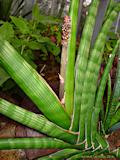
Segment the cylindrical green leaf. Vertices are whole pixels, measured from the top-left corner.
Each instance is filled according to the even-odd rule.
[[[120,122],[120,109],[118,109],[118,111],[113,115],[109,126],[107,127],[109,128],[116,124],[118,122]]]
[[[77,138],[77,135],[72,135],[74,134],[68,133],[70,132],[59,127],[53,123],[49,121],[42,115],[38,115],[29,111],[26,110],[11,103],[7,101],[0,98],[0,113],[20,123],[36,130],[43,133],[48,135],[49,136],[64,140],[64,141],[72,143],[76,143],[75,142]]]
[[[36,160],[61,160],[71,157],[72,155],[76,155],[74,154],[81,152],[79,150],[71,149],[65,149],[60,151],[59,151],[55,153],[51,154],[50,155],[39,158]]]
[[[75,62],[76,46],[76,41],[77,27],[78,13],[79,1],[81,0],[72,0],[71,11],[70,10],[71,26],[71,31],[70,38],[68,43],[67,56],[66,75],[65,84],[65,105],[67,113],[71,116],[71,115],[73,111],[73,107],[74,91],[74,68]]]
[[[97,83],[100,66],[101,63],[103,50],[107,36],[108,32],[110,29],[110,28],[118,14],[120,9],[120,4],[118,4],[118,6],[113,9],[115,10],[113,10],[104,24],[99,35],[98,36],[93,49],[91,52],[91,57],[90,57],[86,73],[83,89],[82,96],[81,110],[80,119],[80,135],[79,140],[82,141],[84,140],[84,134],[85,132],[85,137],[87,140],[87,145],[89,148],[92,144],[91,143],[91,122],[92,116],[95,100],[95,95],[97,87]]]
[[[10,75],[22,89],[30,98],[44,114],[48,119],[60,126],[64,128],[68,129],[70,125],[70,118],[65,111],[56,95],[55,94],[43,78],[26,62],[7,41],[4,41],[0,40],[0,60],[2,65],[5,69]]]
[[[117,105],[120,100],[120,63],[119,61],[117,69],[116,80],[114,86],[113,93],[111,98],[110,107],[106,120],[105,126],[105,130],[107,131],[110,125],[110,122],[114,115],[115,114]],[[120,39],[119,41],[118,45],[119,43],[119,48],[118,52],[119,58],[120,60]]]
[[[75,83],[74,100],[74,107],[72,121],[71,128],[73,129],[71,130],[78,131],[79,125],[80,112],[81,106],[81,99],[83,88],[84,81],[85,77],[86,69],[88,62],[89,53],[90,47],[92,36],[93,31],[94,29],[95,21],[97,13],[99,2],[99,0],[93,0],[92,4],[91,4],[87,18],[85,24],[82,34],[82,35],[79,48],[78,54],[76,62],[76,71]]]
[[[60,140],[55,139],[51,138],[3,138],[5,139],[0,139],[0,150],[3,149],[1,150],[12,149],[50,149],[52,148],[57,149],[55,148],[61,149],[68,148],[72,148],[73,146]]]
[[[112,66],[113,61],[119,45],[120,44],[120,40],[118,40],[118,42],[116,44],[115,48],[114,48],[112,53],[110,57],[109,58],[108,62],[106,66],[102,77],[100,83],[97,93],[96,98],[95,104],[95,108],[93,113],[91,125],[92,125],[92,131],[91,129],[92,133],[92,139],[95,139],[95,134],[97,131],[97,125],[99,117],[100,109],[101,111],[103,97],[106,85],[106,84],[110,70]]]

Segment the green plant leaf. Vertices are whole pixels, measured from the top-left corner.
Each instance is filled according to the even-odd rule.
[[[26,44],[30,49],[35,50],[40,50],[42,46],[39,42],[34,41],[30,41]]]
[[[48,37],[44,37],[39,34],[40,35],[36,34],[32,34],[30,35],[38,41],[38,42],[43,43],[50,42],[50,39]]]
[[[44,114],[46,117],[55,123],[64,128],[68,129],[70,125],[70,118],[66,112],[65,111],[57,96],[43,78],[23,59],[21,55],[17,53],[15,49],[6,41],[4,41],[0,40],[0,60],[5,69],[6,69],[11,76],[22,89],[25,92]],[[51,114],[54,114],[54,116],[51,116]]]
[[[0,28],[0,38],[4,40],[8,40],[10,43],[11,40],[14,36],[14,31],[12,25],[8,22],[7,22],[3,23],[3,24]]]
[[[99,123],[97,123],[99,119],[99,114],[101,109],[103,97],[105,90],[107,79],[108,81],[110,84],[110,78],[109,76],[109,80],[108,80],[108,76],[111,68],[112,66],[112,65],[115,55],[117,52],[120,42],[120,40],[118,40],[115,47],[112,52],[111,57],[109,57],[109,59],[104,71],[101,79],[100,82],[97,92],[96,96],[95,105],[94,111],[92,115],[92,124],[91,122],[92,130],[92,139],[94,140],[96,132],[97,132],[97,124]],[[107,114],[108,112],[108,104],[106,104],[107,108]],[[110,102],[110,98],[109,96],[109,100]],[[105,114],[105,118],[106,120],[106,116]],[[108,88],[110,87],[109,85]],[[103,112],[103,109],[102,110]]]
[[[3,0],[5,1],[1,0],[0,1],[0,19],[8,20],[9,18],[11,8],[13,0]]]
[[[15,25],[20,31],[22,34],[26,34],[30,33],[29,25],[28,24],[27,20],[23,19],[25,18],[19,17],[20,18],[12,16],[10,17],[12,21]]]
[[[0,114],[2,114],[6,116],[15,121],[20,123],[37,131],[41,133],[45,134],[49,136],[63,140],[66,142],[73,144],[75,143],[77,136],[77,134],[73,134],[68,132],[68,130],[64,130],[64,129],[58,126],[51,122],[46,118],[42,115],[39,115],[22,108],[7,101],[1,98],[0,99]]]
[[[93,1],[89,9],[89,12],[87,17],[86,20],[82,34],[82,35],[79,47],[76,63],[76,68],[75,73],[76,71],[75,80],[74,98],[74,106],[73,117],[72,130],[77,131],[80,129],[81,131],[80,140],[81,142],[84,138],[82,137],[84,133],[83,134],[84,130],[85,129],[81,129],[84,128],[84,122],[83,122],[85,118],[84,113],[81,112],[81,104],[83,89],[85,79],[85,75],[87,68],[89,54],[91,41],[94,28],[95,22],[96,17],[99,3],[99,0],[93,0]],[[79,124],[80,122],[80,126],[79,128]],[[74,26],[74,21],[73,24]]]
[[[109,76],[107,86],[107,101],[105,113],[104,119],[104,123],[105,125],[106,118],[108,114],[109,110],[109,108],[111,97],[112,91],[111,80],[110,73]]]
[[[32,10],[32,18],[36,20],[39,20],[40,13],[40,9],[39,8],[38,3],[35,3]]]
[[[116,106],[116,112],[120,107],[120,102],[118,102],[118,104]]]
[[[0,139],[0,150],[2,149],[6,149],[4,150],[9,149],[32,149],[30,148],[35,149],[47,149],[56,148],[58,149],[71,148],[73,147],[74,149],[74,146],[68,143],[66,143],[63,141],[57,139],[51,138],[2,138],[4,139]]]
[[[61,37],[62,38],[61,32],[58,32],[56,35],[58,45],[61,41]]]
[[[47,54],[48,51],[54,55],[54,56],[58,56],[60,53],[60,47],[59,47],[55,44],[51,42],[49,38],[40,36],[35,35],[37,36],[34,35],[34,38],[35,36],[37,41],[28,41],[30,42],[26,43],[26,46],[33,50],[41,50],[42,52]],[[45,47],[46,45],[46,49]]]
[[[112,151],[111,150],[111,154],[118,158],[120,158],[120,148],[118,148]]]
[[[13,40],[12,38],[12,44],[16,49],[21,47],[21,46],[25,44],[24,41],[25,40],[19,39],[16,37],[15,36]]]
[[[0,86],[7,81],[10,77],[6,71],[1,67],[0,68]]]
[[[81,1],[72,0],[71,3],[70,17],[69,24],[70,22],[70,31],[67,33],[71,34],[69,36],[68,42],[67,40],[68,43],[66,47],[67,47],[67,51],[66,56],[67,54],[67,62],[66,66],[65,81],[64,92],[65,100],[65,105],[66,111],[69,115],[70,116],[72,115],[73,111],[74,101],[74,86],[75,81],[74,79],[75,73],[74,68],[75,70],[75,61],[76,45],[76,39],[77,29],[76,25],[77,27],[77,21],[78,19],[77,14],[78,16],[79,2]],[[73,118],[74,116],[74,115],[72,116]]]
[[[47,50],[55,56],[58,56],[60,53],[60,47],[57,47],[57,45],[51,42],[47,44]]]
[[[0,25],[3,25],[5,22],[2,20],[0,20]]]
[[[118,122],[120,122],[120,109],[118,109],[116,113],[113,115],[112,114],[112,118],[109,126],[108,127],[108,128],[112,128],[110,127],[114,125]]]
[[[116,40],[117,39],[117,35],[113,32],[109,32],[108,34],[110,38],[111,39],[115,39]]]
[[[59,19],[54,17],[42,15],[40,13],[39,18],[39,22],[45,25],[48,24],[60,24],[62,21]]]
[[[106,46],[108,50],[108,51],[112,51],[113,48],[112,48],[110,43],[108,42],[107,41]]]
[[[46,46],[44,45],[42,45],[40,50],[44,53],[44,55],[42,54],[39,56],[48,56],[48,52]]]
[[[63,149],[65,150],[61,150],[55,153],[50,154],[50,155],[39,158],[35,159],[38,160],[62,160],[70,157],[80,152],[79,150],[73,149]]]
[[[116,77],[115,84],[114,85],[113,92],[110,103],[110,107],[106,120],[105,127],[106,131],[110,125],[110,122],[114,115],[116,111],[116,107],[117,107],[119,101],[120,101],[119,97],[120,99],[120,63],[118,63]],[[120,59],[120,48],[118,51],[119,57]],[[120,44],[120,40],[119,38],[119,42]]]
[[[95,98],[96,94],[98,77],[99,73],[100,65],[101,67],[103,49],[105,45],[108,34],[108,32],[114,21],[117,18],[120,8],[119,4],[110,14],[106,21],[105,21],[103,26],[97,38],[93,49],[91,52],[89,62],[88,64],[85,78],[84,83],[82,95],[82,99],[81,106],[82,110],[81,114],[83,118],[83,119],[80,124],[83,126],[83,130],[84,131],[85,128],[85,133],[88,145],[89,146],[91,146],[91,123],[92,125],[91,121],[94,108]],[[84,127],[84,123],[85,121],[85,125]],[[83,132],[83,136],[84,136],[84,132]],[[81,120],[81,117],[80,118]]]
[[[32,50],[27,49],[27,50],[24,51],[22,56],[35,70],[37,67],[37,66],[34,62],[35,58]]]

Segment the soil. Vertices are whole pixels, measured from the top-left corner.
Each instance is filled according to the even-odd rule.
[[[33,130],[19,124],[1,115],[0,116],[0,138],[15,137],[43,137],[44,135],[37,132]],[[38,67],[37,70],[43,77],[48,83],[58,96],[59,90],[59,75],[58,75],[60,67],[58,63],[55,60],[53,56],[49,56],[47,61],[36,60],[36,63]],[[31,149],[33,150],[27,149],[29,150],[20,150],[0,151],[0,160],[32,160],[43,155],[48,155],[46,154],[52,153],[56,151],[55,149],[46,149],[48,150],[42,149]],[[6,91],[0,91],[0,97],[1,97],[24,108],[28,110],[39,114],[40,113],[38,109],[37,108],[27,96],[22,92],[20,88],[15,86],[12,90]],[[113,148],[120,147],[120,130],[117,131],[109,136],[108,138],[111,148]],[[96,160],[100,160],[101,159],[94,159]],[[101,160],[106,160],[107,159],[103,159]]]

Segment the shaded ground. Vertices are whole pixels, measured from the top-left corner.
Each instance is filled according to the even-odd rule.
[[[0,116],[0,138],[15,137],[40,137],[45,136],[41,134],[17,123],[1,115]],[[59,75],[58,77],[59,69],[59,64],[55,62],[54,58],[51,56],[50,56],[47,62],[37,60],[36,63],[38,66],[38,71],[46,80],[52,88],[56,93],[58,96],[59,88]],[[37,149],[32,150],[28,149],[30,150],[20,150],[4,151],[0,151],[0,160],[33,160],[33,159],[43,155],[45,155],[57,151],[53,149],[49,149],[48,150],[42,149],[43,150]],[[11,90],[4,92],[0,91],[0,97],[4,98],[20,106],[36,113],[40,113],[36,106],[32,103],[30,99],[17,87],[16,87]],[[110,143],[111,148],[113,148],[120,147],[120,130],[117,131],[108,137],[108,139]],[[96,160],[100,160],[101,159],[94,159]],[[101,160],[106,160],[107,159],[103,159]]]

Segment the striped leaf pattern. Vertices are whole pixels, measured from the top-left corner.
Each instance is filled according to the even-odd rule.
[[[76,63],[75,87],[74,96],[74,110],[72,119],[72,123],[71,127],[73,131],[78,131],[79,123],[81,101],[81,97],[83,89],[83,85],[85,76],[86,69],[88,61],[89,52],[91,39],[92,39],[92,35],[94,28],[95,20],[99,3],[99,1],[93,0],[93,2],[91,6],[90,7],[89,13],[87,17],[83,31],[78,53]]]
[[[34,113],[28,111],[9,102],[0,98],[0,113],[20,123],[36,130],[43,133],[48,135],[49,136],[58,138],[67,141],[65,142],[75,143],[77,137],[76,137],[77,135],[70,134],[69,131],[63,129],[57,126],[53,123],[49,121],[42,115],[38,115]]]
[[[108,87],[107,92],[107,101],[105,113],[104,120],[104,125],[105,127],[106,118],[108,114],[109,110],[109,107],[111,99],[112,90],[111,81],[111,77],[109,73],[107,87]]]
[[[66,128],[68,129],[70,125],[70,118],[65,111],[60,102],[55,94],[42,77],[25,61],[16,51],[7,41],[4,41],[0,40],[0,60],[3,66],[6,70],[11,76],[13,80],[17,81],[16,82],[22,89],[31,99],[36,105],[44,114],[48,119],[64,128]],[[51,116],[52,113],[55,116]]]
[[[80,152],[79,150],[73,149],[66,149],[59,151],[55,153],[51,154],[50,155],[39,158],[36,160],[57,160],[55,159],[60,160],[67,158],[68,158]]]
[[[41,138],[8,138],[0,139],[0,149],[37,149],[35,148],[44,149],[50,148],[63,149],[44,157],[38,158],[38,160],[59,160],[63,159],[74,160],[90,156],[91,157],[105,155],[120,157],[120,149],[113,151],[110,150],[109,145],[105,137],[106,131],[110,131],[109,127],[113,127],[120,122],[119,95],[120,96],[118,88],[120,84],[119,65],[118,68],[118,74],[111,100],[111,83],[109,73],[114,58],[117,50],[120,44],[120,39],[117,43],[107,64],[102,77],[100,81],[99,86],[97,85],[100,66],[102,61],[102,56],[107,36],[112,25],[120,10],[120,3],[115,3],[111,0],[109,8],[99,34],[93,47],[91,44],[91,40],[93,35],[93,31],[100,0],[93,0],[89,9],[89,13],[86,19],[78,52],[76,63],[75,65],[77,18],[78,12],[79,0],[72,0],[70,16],[71,18],[71,33],[68,46],[68,56],[65,87],[65,108],[64,108],[56,95],[42,77],[22,58],[8,42],[0,39],[0,63],[11,77],[32,100],[44,115],[39,115],[24,109],[1,98],[0,99],[0,114],[4,115],[24,125],[44,134],[49,137]],[[100,109],[103,105],[102,100],[103,97],[107,81],[108,79],[108,94],[106,111]],[[99,114],[101,117],[102,123],[99,120]],[[104,113],[100,115],[100,110]],[[105,133],[104,130],[104,125],[105,127]]]
[[[104,93],[106,85],[106,84],[110,70],[111,69],[114,58],[119,46],[120,42],[120,41],[119,39],[114,49],[113,50],[113,51],[110,57],[109,58],[108,62],[105,69],[99,85],[98,91],[97,92],[95,104],[95,108],[94,110],[91,125],[92,123],[92,136],[93,140],[95,138],[95,134],[97,131],[97,124],[99,116],[99,115],[101,108],[102,104],[102,100]]]
[[[120,98],[119,100],[120,96],[120,90],[117,88],[120,88],[120,61],[117,68],[117,72],[116,81],[114,86],[113,93],[111,99],[112,99],[111,102],[109,111],[107,116],[105,125],[105,129],[108,130],[110,123],[111,120],[116,111],[116,110],[118,103],[119,101],[120,103]],[[120,46],[118,52],[119,58],[120,60]]]
[[[6,138],[4,139],[0,139],[0,150],[2,149],[6,150],[7,149],[20,149],[18,148],[25,149],[32,149],[30,148],[34,149],[38,148],[39,149],[49,149],[47,148],[52,149],[52,148],[59,149],[69,148],[73,148],[75,147],[71,145],[60,140],[49,138],[10,138],[6,139]]]
[[[100,145],[101,149],[106,149],[106,151],[109,147],[109,145],[107,141],[98,133],[96,133],[96,138]]]
[[[100,65],[101,64],[102,54],[106,39],[108,32],[113,22],[117,16],[120,8],[119,8],[120,6],[119,6],[113,10],[109,16],[109,17],[104,24],[100,33],[98,36],[94,46],[94,48],[91,52],[91,57],[90,57],[86,73],[84,85],[82,95],[81,109],[80,120],[80,134],[82,131],[82,135],[81,133],[79,139],[80,142],[84,140],[84,129],[85,131],[85,136],[87,140],[87,146],[91,146],[91,122],[93,109],[95,97],[95,93],[97,88],[97,82]]]
[[[107,10],[105,18],[107,18],[112,10],[116,4],[117,3],[113,0],[109,0],[109,4]]]
[[[113,116],[110,123],[109,128],[111,127],[118,122],[120,122],[120,108]]]

